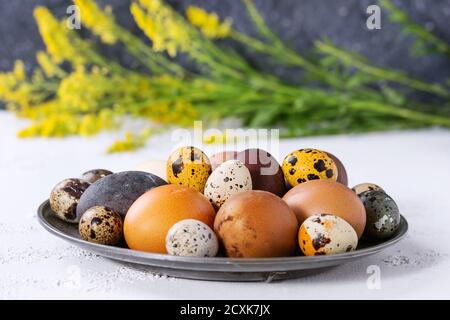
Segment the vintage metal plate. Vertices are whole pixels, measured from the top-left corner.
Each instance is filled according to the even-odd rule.
[[[370,243],[361,240],[356,251],[326,256],[317,256],[309,257],[303,256],[272,258],[246,258],[234,259],[222,257],[208,258],[182,257],[136,251],[126,248],[109,246],[92,243],[83,240],[79,237],[77,225],[64,222],[57,218],[52,211],[47,200],[38,208],[38,219],[41,225],[49,232],[79,247],[104,257],[124,262],[135,264],[157,273],[176,277],[201,280],[232,281],[268,281],[295,278],[309,274],[323,271],[328,268],[350,262],[357,259],[377,253],[401,240],[407,234],[408,224],[406,220],[402,215],[399,229],[393,237],[382,242]]]

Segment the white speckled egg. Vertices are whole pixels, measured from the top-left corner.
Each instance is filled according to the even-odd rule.
[[[217,237],[212,229],[207,225],[199,220],[191,219],[186,219],[178,222],[171,227],[168,232],[166,238],[166,250],[170,255],[183,256],[206,257],[214,257],[218,251],[219,245]]]
[[[62,181],[55,186],[52,190],[49,199],[50,205],[52,210],[58,218],[71,223],[78,223],[79,219],[76,213],[77,207],[81,197],[83,193],[87,190],[90,185],[90,183],[84,180],[75,178],[70,178]]]
[[[299,232],[299,242],[300,248],[304,254],[308,256],[319,255],[327,255],[348,252],[356,249],[358,242],[358,238],[356,232],[348,222],[337,216],[329,214],[317,214],[306,219],[301,226]]]
[[[204,193],[205,195],[216,208],[220,208],[225,201],[233,195],[243,191],[252,190],[252,182],[250,172],[242,162],[238,160],[228,160],[217,167],[209,177],[206,183]]]

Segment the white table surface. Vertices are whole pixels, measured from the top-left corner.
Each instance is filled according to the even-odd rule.
[[[344,163],[349,173],[350,185],[367,181],[379,183],[394,198],[410,224],[409,234],[403,241],[379,254],[338,267],[326,272],[298,279],[272,283],[223,283],[176,279],[129,267],[79,249],[47,233],[36,221],[36,209],[57,182],[67,177],[76,176],[89,169],[99,167],[118,171],[130,169],[141,162],[150,159],[165,159],[173,148],[168,134],[150,139],[145,149],[133,153],[106,155],[103,150],[120,134],[116,133],[102,134],[93,138],[41,139],[18,140],[15,135],[16,131],[28,123],[5,112],[0,113],[0,298],[9,299],[13,298],[110,299],[255,299],[402,298],[450,298],[450,131],[439,129],[367,134],[361,135],[302,138],[280,141],[280,156],[298,147],[314,147],[326,150],[338,156]],[[375,265],[380,268],[380,289],[367,286],[367,266]],[[213,146],[204,149],[210,152]]]

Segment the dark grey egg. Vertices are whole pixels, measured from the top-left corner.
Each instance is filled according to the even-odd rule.
[[[82,179],[91,183],[93,183],[102,178],[109,175],[113,174],[114,173],[110,171],[105,169],[92,169],[94,170],[90,170],[82,174],[81,179]]]
[[[81,197],[77,207],[77,214],[78,218],[82,216],[85,211],[94,206],[103,206],[111,209],[119,214],[124,218],[129,208],[137,198],[152,188],[167,184],[164,180],[157,176],[152,174],[138,171],[125,171],[106,176],[92,184]]]
[[[77,223],[79,219],[77,217],[76,210],[80,199],[83,193],[87,190],[90,185],[90,183],[84,180],[75,178],[70,178],[62,181],[55,186],[51,192],[49,199],[50,205],[53,212],[61,219],[65,221],[73,223]]]
[[[363,203],[365,208],[367,218],[364,233],[366,237],[374,239],[385,239],[391,237],[396,231],[400,222],[400,213],[397,205],[393,199],[383,191],[375,190],[369,190],[360,194],[359,196]]]

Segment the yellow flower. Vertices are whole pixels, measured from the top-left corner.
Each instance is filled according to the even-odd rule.
[[[216,13],[209,13],[201,8],[193,6],[189,6],[186,12],[187,17],[190,22],[195,26],[199,28],[205,36],[212,39],[221,38],[225,38],[229,36],[231,28],[231,20],[228,19],[222,22],[220,20]]]
[[[0,73],[0,99],[8,102],[7,108],[13,111],[27,106],[33,101],[34,97],[31,93],[32,91],[32,87],[30,83],[26,81],[26,76],[24,66],[21,61],[16,61],[13,71],[4,73]]]
[[[81,18],[82,23],[87,27],[91,29],[93,33],[100,37],[103,42],[107,44],[113,44],[117,42],[117,38],[115,32],[115,21],[112,15],[111,7],[107,6],[103,12],[94,1],[90,0],[74,0],[74,3],[80,8]]]
[[[62,23],[57,20],[47,8],[43,7],[36,7],[34,11],[34,16],[38,25],[39,31],[49,53],[55,63],[59,64],[65,61],[69,61],[77,65],[81,65],[85,63],[83,56],[80,54],[79,49],[74,46],[69,36],[69,29]]]
[[[44,52],[40,51],[36,54],[36,58],[37,60],[39,65],[43,71],[46,76],[50,78],[50,77],[57,76],[62,77],[65,73],[60,69],[58,65],[52,61],[51,57],[47,54]]]
[[[25,69],[23,61],[19,60],[16,60],[14,66],[13,73],[17,80],[24,80],[26,77]]]
[[[183,126],[191,125],[198,115],[197,111],[191,103],[187,101],[177,101],[173,103],[161,102],[151,103],[144,108],[140,109],[139,116],[145,117],[159,123],[166,124],[175,124]]]
[[[28,106],[24,107],[16,112],[19,117],[22,117],[35,120],[49,116],[60,111],[58,101],[56,100],[50,100],[39,104],[31,106],[33,107]]]
[[[212,134],[208,135],[204,135],[203,138],[203,143],[208,144],[223,144],[226,142],[226,138],[224,134],[220,135]]]
[[[190,38],[182,23],[174,15],[171,9],[157,0],[140,0],[141,7],[136,3],[132,3],[130,10],[134,18],[136,23],[139,27],[152,42],[153,49],[158,52],[166,51],[171,57],[175,57],[178,51],[188,51],[190,44]]]
[[[203,138],[203,143],[208,144],[224,144],[233,142],[236,143],[236,141],[237,137],[232,135],[228,135],[225,133],[221,134],[215,134],[205,135]]]
[[[143,7],[147,8],[147,10],[156,12],[156,11],[160,10],[163,6],[160,0],[139,0],[139,1]]]
[[[55,113],[41,120],[38,120],[34,122],[28,127],[18,132],[18,136],[22,138],[32,137],[36,136],[47,137],[61,137],[69,135],[77,134],[79,126],[80,121],[79,117],[66,113]]]
[[[144,147],[147,140],[152,134],[152,129],[144,129],[141,133],[135,134],[130,132],[126,132],[124,139],[120,140],[116,140],[107,150],[108,153],[112,153],[125,152],[132,151],[139,148]]]
[[[99,72],[92,71],[94,72],[86,72],[85,68],[79,67],[73,72],[61,81],[57,91],[57,97],[61,100],[61,104],[65,110],[75,110],[83,112],[94,111],[98,109],[99,105],[106,93],[114,90],[114,84],[110,78],[108,78]]]

